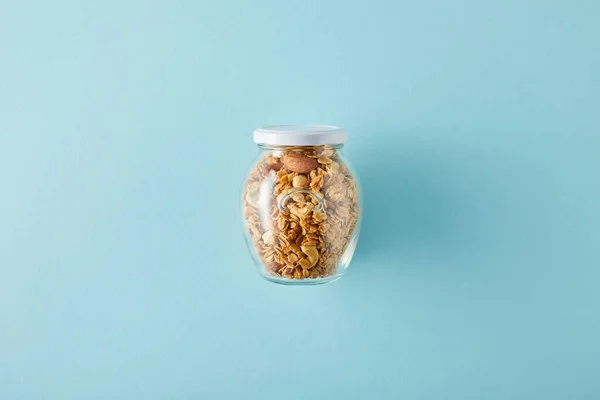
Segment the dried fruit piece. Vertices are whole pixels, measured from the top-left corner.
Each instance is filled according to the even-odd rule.
[[[278,171],[283,167],[283,163],[277,162],[278,163],[268,164],[265,168],[265,174],[271,171]]]
[[[283,162],[285,167],[291,171],[298,173],[305,173],[309,172],[317,167],[317,162],[315,159],[311,158],[299,153],[287,153],[283,158]]]

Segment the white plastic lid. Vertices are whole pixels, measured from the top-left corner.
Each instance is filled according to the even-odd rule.
[[[254,132],[254,142],[259,144],[289,146],[299,146],[335,144],[343,144],[347,139],[347,132],[341,128],[335,126],[323,125],[277,125],[256,129]]]

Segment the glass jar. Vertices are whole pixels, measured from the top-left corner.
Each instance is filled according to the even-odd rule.
[[[361,198],[358,180],[340,151],[347,137],[346,131],[334,126],[312,125],[285,125],[261,128],[254,131],[254,140],[259,148],[259,154],[248,173],[243,187],[242,200],[245,239],[259,274],[267,280],[282,284],[309,285],[335,281],[343,275],[352,258],[358,238],[361,215]]]

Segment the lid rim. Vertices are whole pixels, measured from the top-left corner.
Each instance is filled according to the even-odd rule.
[[[270,145],[293,146],[325,145],[329,144],[334,145],[343,144],[347,139],[347,132],[343,129],[337,126],[331,125],[271,125],[254,130],[254,142],[258,144]]]

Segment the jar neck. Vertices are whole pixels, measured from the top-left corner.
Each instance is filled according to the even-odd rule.
[[[330,149],[334,149],[338,150],[342,148],[344,144],[336,144],[314,145],[291,146],[287,145],[277,145],[257,144],[260,149],[263,150],[291,151],[304,151],[311,150],[320,151]]]

